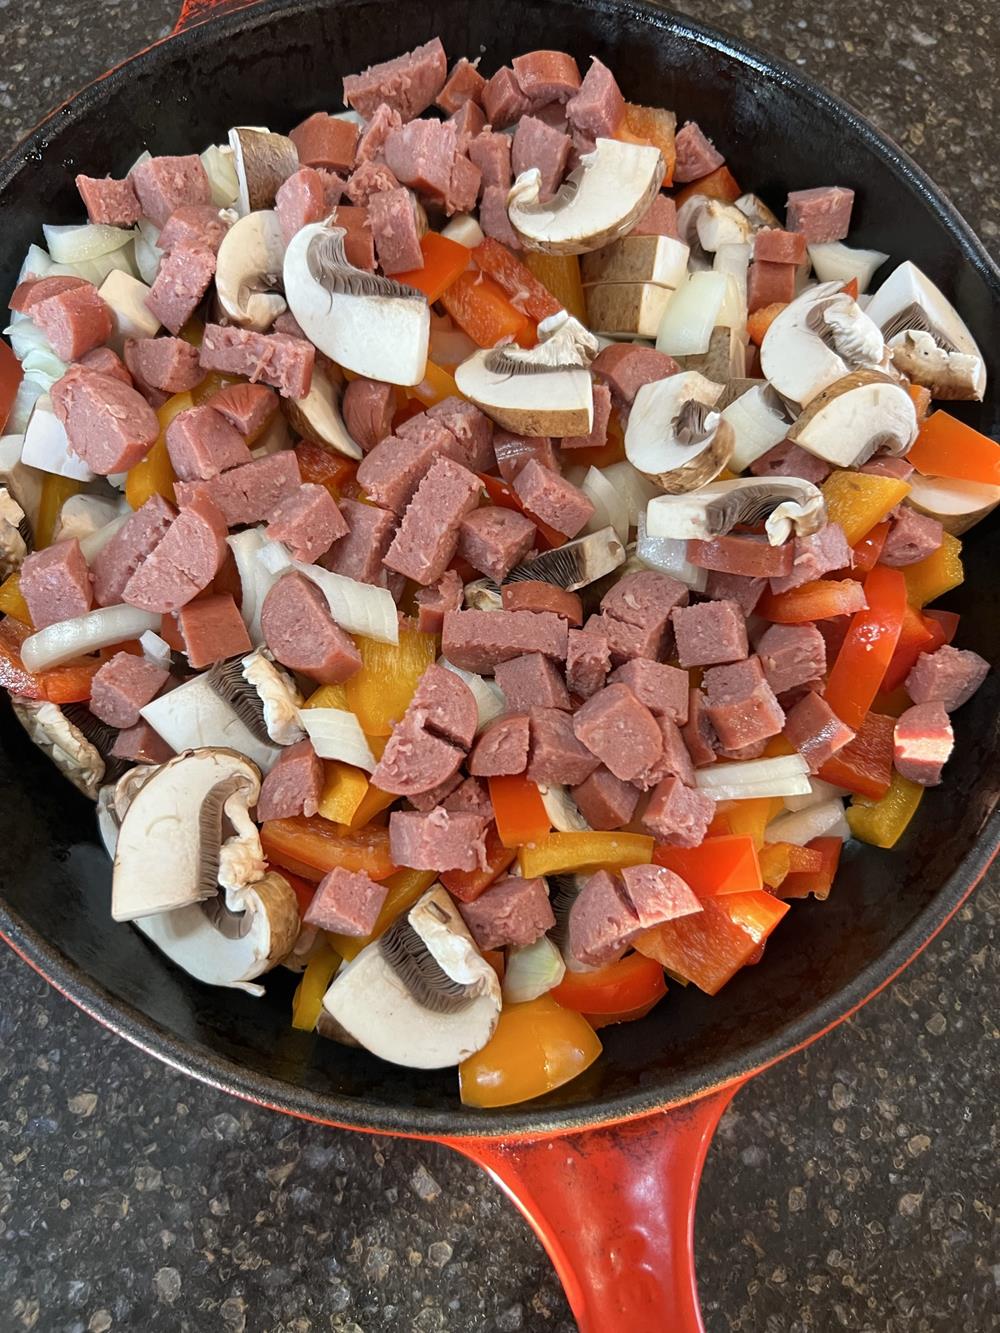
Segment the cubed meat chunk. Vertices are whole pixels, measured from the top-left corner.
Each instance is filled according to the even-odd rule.
[[[784,736],[804,758],[811,773],[818,773],[825,763],[855,738],[855,732],[844,724],[821,695],[813,691],[809,691],[789,709],[784,726]]]
[[[480,735],[469,757],[468,770],[473,776],[486,777],[514,775],[524,773],[528,763],[530,740],[529,717],[525,714],[512,714],[497,719],[486,727]]]
[[[779,734],[785,723],[785,715],[771,687],[767,682],[760,660],[755,656],[731,664],[714,666],[704,672],[703,684],[706,692],[709,718],[722,745],[730,750],[742,749]]]
[[[82,616],[92,607],[92,591],[89,570],[78,539],[72,538],[49,546],[26,556],[20,570],[20,592],[28,607],[34,629],[41,630],[52,624]]]
[[[611,137],[619,127],[625,115],[625,100],[611,71],[597,57],[592,57],[590,66],[578,90],[566,103],[566,112],[571,125],[577,133],[593,140],[599,137]]]
[[[140,723],[140,710],[154,698],[168,681],[170,673],[149,660],[127,652],[118,652],[98,670],[92,681],[89,708],[96,718],[117,729],[128,729]]]
[[[914,704],[939,703],[950,713],[968,701],[983,683],[990,669],[988,662],[974,651],[956,649],[949,644],[944,644],[932,653],[919,655],[905,682],[905,688]]]
[[[846,239],[849,232],[854,199],[854,191],[843,187],[831,186],[794,191],[788,194],[786,208],[786,226],[789,231],[804,233],[808,244],[812,245],[829,243]]]
[[[685,668],[729,663],[741,660],[748,655],[748,644],[745,620],[736,602],[720,600],[689,606],[678,606],[673,609],[671,617],[680,665]]]
[[[274,510],[267,528],[267,537],[285,543],[294,559],[305,564],[315,563],[330,547],[334,541],[346,535],[349,528],[336,503],[325,486],[307,482],[280,501]]]
[[[282,576],[273,586],[265,598],[261,612],[261,628],[267,646],[281,664],[292,670],[300,671],[322,684],[339,684],[361,669],[362,660],[353,641],[332,619],[326,599],[316,585],[295,571]]]
[[[715,804],[711,797],[682,783],[676,776],[670,775],[655,788],[642,817],[643,828],[659,842],[678,847],[694,847],[700,845],[714,816]]]
[[[348,172],[353,168],[360,128],[350,120],[338,118],[320,110],[311,115],[290,131],[288,136],[295,145],[300,163],[304,166],[323,167],[340,172]]]
[[[553,783],[572,786],[582,783],[597,767],[600,760],[575,736],[572,719],[567,712],[556,709],[535,708],[531,713],[531,747],[527,775],[532,782],[548,784]]]
[[[489,674],[493,672],[497,664],[534,651],[561,661],[565,661],[567,649],[567,624],[560,617],[546,613],[461,610],[445,614],[442,636],[442,653],[449,661],[465,670]]]
[[[540,653],[530,653],[497,664],[495,672],[496,683],[503,692],[509,711],[523,711],[538,707],[570,710],[571,704],[565,683],[555,663]]]
[[[184,205],[208,205],[211,201],[211,186],[203,164],[198,154],[179,156],[164,156],[152,157],[132,168],[129,179],[141,206],[143,216],[162,229],[176,209]]]
[[[384,563],[388,568],[425,586],[438,580],[456,553],[461,520],[478,505],[481,484],[477,476],[449,458],[439,458],[434,461],[419,485],[384,559]]]
[[[381,104],[385,104],[406,122],[422,114],[440,95],[447,78],[447,61],[441,41],[437,37],[399,57],[373,65],[360,74],[347,76],[343,80],[344,102],[366,118],[373,116]]]
[[[206,324],[200,354],[203,369],[248,376],[252,383],[262,381],[277,389],[283,397],[302,398],[310,391],[316,349],[309,341],[280,334],[264,334],[250,330]]]
[[[348,384],[344,391],[341,406],[344,422],[349,434],[366,453],[391,435],[393,418],[396,408],[395,386],[360,376]]]
[[[231,594],[225,593],[195,599],[178,611],[178,625],[184,641],[186,654],[191,668],[200,669],[234,656],[251,652],[253,646],[239,610]]]
[[[210,479],[229,469],[251,463],[253,458],[241,434],[220,414],[206,405],[183,410],[170,421],[165,434],[167,449],[175,475],[182,480]]]
[[[141,206],[130,179],[94,178],[81,174],[76,177],[75,182],[87,211],[89,221],[94,224],[125,228],[132,227],[142,215]]]
[[[633,781],[652,768],[662,755],[662,738],[656,718],[636,697],[626,685],[619,683],[608,685],[584,703],[574,716],[573,727],[576,737],[617,777],[624,781]]]
[[[185,502],[179,496],[180,510],[154,548],[140,563],[122,590],[122,602],[164,615],[177,611],[205,589],[219,571],[229,551],[226,542],[227,529],[224,516],[209,496],[198,495]]]
[[[441,634],[445,613],[460,610],[463,600],[464,586],[460,577],[456,571],[450,569],[445,571],[440,580],[430,586],[419,588],[414,597],[417,612],[419,633]]]
[[[201,245],[179,244],[161,259],[155,279],[146,298],[146,306],[172,334],[178,334],[198,308],[215,276],[217,256],[209,249]]]
[[[903,712],[896,722],[893,735],[894,751],[893,761],[896,771],[903,777],[922,786],[934,786],[940,783],[942,769],[954,749],[954,735],[948,713],[939,701],[915,705]]]
[[[601,765],[584,782],[573,787],[571,795],[584,818],[594,829],[608,831],[622,828],[631,821],[638,803],[639,791],[635,786],[616,777],[606,768]]]
[[[320,882],[303,919],[305,924],[327,932],[355,937],[366,937],[372,934],[388,893],[388,887],[373,880],[363,871],[352,872],[342,867],[335,867]]]
[[[901,568],[917,563],[934,553],[942,544],[944,532],[942,523],[928,515],[923,514],[907,505],[903,504],[896,507],[890,515],[892,522],[879,557],[880,564],[895,568]]]
[[[144,459],[159,436],[160,428],[156,414],[136,390],[116,377],[72,366],[52,387],[50,394],[53,410],[64,428],[70,448],[95,473],[107,475],[127,470]]]
[[[724,164],[725,159],[703,132],[697,122],[687,121],[677,132],[675,139],[676,160],[673,173],[673,183],[682,184],[701,179]]]
[[[611,655],[607,637],[600,633],[580,630],[569,630],[567,644],[566,673],[567,686],[572,693],[583,699],[589,698],[604,686],[611,663]]]
[[[473,902],[459,904],[459,910],[477,946],[483,951],[511,947],[524,947],[533,943],[555,925],[545,878],[502,877],[488,888]]]
[[[450,870],[473,871],[486,865],[485,838],[488,822],[485,817],[472,813],[447,811],[442,807],[436,807],[428,812],[395,811],[389,817],[390,855],[397,866],[441,872]]]
[[[384,586],[385,569],[382,562],[394,534],[397,520],[395,514],[372,504],[364,504],[346,498],[340,505],[340,511],[348,526],[347,534],[335,541],[329,550],[321,559],[322,565],[331,571],[362,582]]]
[[[757,654],[767,682],[776,695],[818,681],[826,672],[826,645],[822,635],[815,625],[772,625],[763,634],[757,644]]]
[[[820,578],[829,573],[851,568],[853,556],[842,527],[835,523],[828,523],[816,533],[794,539],[792,567],[789,573],[771,579],[771,590],[776,593],[785,592]]]
[[[264,779],[256,810],[256,818],[259,823],[302,815],[310,816],[317,813],[323,787],[323,765],[315,753],[309,740],[305,739],[283,750],[276,762]]]
[[[459,529],[458,554],[477,570],[499,582],[507,575],[511,568],[520,563],[533,547],[537,530],[534,524],[522,513],[493,506],[486,506],[473,511],[462,520]]]

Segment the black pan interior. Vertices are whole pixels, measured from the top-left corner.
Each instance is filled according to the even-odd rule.
[[[774,1058],[842,1015],[903,964],[953,908],[985,863],[997,829],[988,825],[998,784],[997,687],[995,677],[956,718],[957,748],[945,786],[927,794],[916,825],[893,854],[855,847],[829,902],[796,904],[757,967],[744,970],[716,1000],[679,987],[646,1021],[605,1032],[605,1057],[570,1089],[538,1103],[485,1117],[459,1108],[454,1072],[413,1073],[289,1029],[292,979],[275,974],[262,1001],[203,987],[170,966],[137,932],[109,921],[109,865],[95,838],[93,810],[26,741],[5,702],[0,717],[0,835],[3,839],[0,930],[73,997],[137,1042],[207,1079],[303,1114],[363,1127],[443,1134],[526,1132],[620,1117],[686,1098]],[[348,3],[287,3],[235,15],[154,48],[90,89],[47,121],[0,170],[0,292],[9,293],[28,242],[40,239],[40,223],[80,220],[74,173],[121,174],[144,146],[159,154],[197,150],[239,122],[287,129],[312,110],[340,103],[340,76],[440,34],[451,57],[482,54],[486,72],[533,47],[567,49],[584,65],[592,53],[613,67],[629,100],[676,108],[681,119],[696,118],[721,147],[738,179],[780,210],[788,189],[838,182],[858,191],[852,242],[913,259],[952,296],[985,351],[991,376],[987,402],[956,411],[994,436],[1000,424],[1000,354],[994,334],[1000,277],[963,223],[907,158],[842,105],[779,65],[652,5],[571,0],[510,0],[503,6],[470,5],[464,0],[409,6],[357,0]],[[994,523],[967,540],[967,582],[945,603],[963,614],[961,643],[997,660],[999,544]]]

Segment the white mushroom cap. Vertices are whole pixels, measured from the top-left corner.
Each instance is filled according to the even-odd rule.
[[[320,365],[314,370],[309,393],[302,398],[285,400],[283,405],[286,416],[296,430],[308,438],[317,440],[349,458],[360,460],[364,452],[350,434],[343,419],[340,406],[342,391],[341,385],[334,382]]]
[[[947,531],[958,536],[986,517],[1000,504],[1000,486],[948,478],[927,477],[915,471],[910,478],[910,491],[905,501],[915,509],[939,520]]]
[[[299,168],[298,154],[292,139],[260,127],[234,127],[229,132],[229,143],[233,151],[233,160],[239,188],[238,207],[241,216],[257,210],[272,208],[278,187]]]
[[[218,253],[215,280],[219,304],[232,324],[261,332],[267,330],[276,318],[287,309],[285,299],[274,290],[281,282],[285,246],[277,214],[271,209],[250,212],[239,219],[223,237]]]
[[[902,386],[880,372],[861,370],[839,379],[814,398],[787,432],[787,438],[815,455],[839,467],[859,466],[879,450],[899,455],[907,451],[916,438],[918,426],[914,401]]]
[[[696,371],[679,373],[641,386],[632,405],[625,434],[625,450],[628,461],[670,494],[694,490],[712,480],[726,465],[732,450],[733,432],[720,414],[711,410],[723,391],[723,386],[708,380]]]
[[[878,327],[842,289],[839,281],[810,288],[781,311],[769,327],[760,349],[761,367],[764,375],[784,398],[804,407],[818,394],[856,368],[884,369],[887,357]]]
[[[813,484],[798,478],[782,477],[752,477],[712,483],[686,494],[657,496],[648,503],[644,531],[650,538],[691,539],[708,540],[725,534],[739,524],[753,525],[763,520],[770,545],[780,545],[792,535],[805,536],[818,531],[828,521],[823,493]]]

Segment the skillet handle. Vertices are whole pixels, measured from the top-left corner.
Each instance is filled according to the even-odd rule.
[[[582,1333],[703,1333],[694,1265],[694,1218],[697,1192],[706,1153],[720,1117],[741,1084],[736,1084],[674,1110],[605,1128],[542,1140],[451,1140],[449,1144],[484,1168],[500,1185],[534,1228],[553,1262]]]
[[[181,6],[179,15],[172,30],[172,35],[176,35],[189,28],[215,17],[224,15],[257,4],[260,0],[181,0]]]

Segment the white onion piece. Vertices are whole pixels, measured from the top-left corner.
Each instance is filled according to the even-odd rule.
[[[163,253],[158,246],[160,231],[149,219],[140,219],[134,247],[134,253],[137,272],[142,281],[151,286],[155,280]]]
[[[481,244],[485,238],[484,234],[475,217],[469,214],[456,214],[443,228],[441,234],[447,238],[472,249]]]
[[[813,776],[810,780],[810,791],[807,795],[787,797],[785,801],[786,809],[790,811],[798,811],[826,803],[836,798],[842,798],[850,794],[846,789],[839,787]]]
[[[128,246],[87,261],[81,261],[67,267],[71,268],[74,275],[94,284],[99,287],[112,272],[121,270],[133,277],[138,276],[134,258],[134,247]]]
[[[201,155],[201,160],[209,180],[211,191],[211,202],[219,208],[235,206],[239,192],[237,173],[234,165],[232,149],[227,146],[211,145]]]
[[[71,451],[64,427],[55,414],[48,397],[39,397],[25,429],[22,451],[22,460],[25,464],[46,472],[86,482],[93,481],[96,476],[83,461]]]
[[[638,527],[639,517],[644,514],[648,501],[660,492],[660,488],[626,460],[606,466],[603,470],[603,475],[625,501],[628,511],[630,527]]]
[[[139,637],[139,643],[142,648],[144,657],[153,664],[165,670],[169,670],[172,658],[172,650],[165,640],[152,630],[146,630]]]
[[[29,247],[23,260],[15,286],[31,277],[44,277],[50,272],[53,262],[48,252],[33,242]]]
[[[134,238],[134,231],[100,224],[90,224],[63,226],[42,225],[49,254],[56,263],[73,265],[92,260],[128,245]]]
[[[36,404],[47,392],[42,385],[30,379],[24,378],[18,388],[4,428],[10,434],[23,434],[26,430]]]
[[[714,255],[713,266],[714,271],[726,273],[733,278],[743,303],[743,323],[746,318],[747,278],[752,249],[750,243],[727,243],[719,246]]]
[[[628,541],[630,527],[628,505],[624,498],[598,468],[591,466],[580,484],[580,489],[591,501],[594,506],[594,512],[585,529],[587,533],[598,531],[609,526],[613,527],[620,541],[625,545]]]
[[[700,354],[708,351],[712,332],[719,322],[723,307],[730,292],[730,280],[727,274],[711,271],[693,272],[674,292],[667,305],[658,330],[656,341],[656,349],[674,357]]]
[[[300,711],[300,720],[318,757],[325,759],[336,760],[361,768],[370,773],[374,771],[376,762],[356,716],[351,711],[335,708],[308,708]]]
[[[502,986],[503,999],[507,1003],[520,1003],[536,999],[561,984],[566,972],[566,966],[558,947],[544,934],[531,945],[511,949],[508,955]]]
[[[86,493],[81,493],[67,497],[59,513],[53,538],[54,543],[74,538],[82,541],[100,531],[119,516],[117,499]]]
[[[813,806],[805,809],[780,815],[767,826],[764,835],[765,843],[784,842],[803,846],[815,838],[829,835],[831,829],[843,819],[843,803],[838,797]]]
[[[285,546],[279,542],[267,541],[258,556],[266,569],[277,575],[292,569],[307,578],[323,592],[333,618],[342,629],[386,643],[398,644],[398,615],[395,602],[387,589],[363,583],[321,568],[292,560]]]
[[[638,523],[638,534],[635,551],[636,559],[644,566],[667,574],[686,584],[694,591],[703,592],[707,585],[708,571],[693,565],[687,558],[687,542],[683,539],[647,536],[644,514],[640,513]]]
[[[866,292],[874,274],[889,257],[886,253],[875,250],[858,249],[846,246],[841,241],[808,246],[808,252],[811,263],[820,282],[838,281],[845,284],[857,277],[860,293]]]
[[[161,619],[159,615],[125,605],[116,605],[95,610],[78,617],[50,625],[26,638],[21,646],[21,656],[27,671],[36,672],[57,666],[75,657],[137,637],[146,630],[159,628]]]
[[[478,713],[477,732],[481,730],[506,711],[506,703],[503,693],[493,680],[457,667],[442,656],[438,661],[438,665],[459,677],[468,687],[475,697]]]
[[[268,543],[263,527],[254,527],[229,536],[227,542],[233,553],[241,583],[241,612],[252,644],[256,647],[263,643],[260,615],[264,600],[278,576],[266,568],[259,554]]]
[[[102,527],[80,540],[81,550],[88,564],[92,563],[96,556],[121,529],[130,517],[131,511],[121,514],[111,520]]]
[[[554,829],[559,832],[580,832],[591,831],[591,827],[582,814],[565,786],[558,784],[537,784],[543,805]]]
[[[802,756],[796,755],[721,763],[696,771],[696,787],[717,800],[735,800],[805,794],[810,790],[807,766]]]
[[[43,351],[55,355],[48,337],[40,327],[34,323],[28,315],[13,313],[10,324],[2,330],[19,361],[23,362],[32,351]]]

